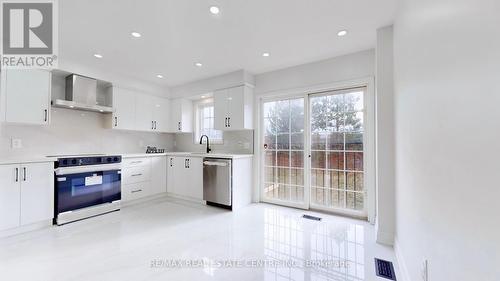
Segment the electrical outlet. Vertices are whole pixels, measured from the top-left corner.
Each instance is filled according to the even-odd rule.
[[[12,149],[21,149],[23,147],[22,142],[22,140],[20,139],[12,138],[11,141],[11,145]]]
[[[421,275],[422,281],[429,281],[428,278],[428,261],[429,260],[425,259],[422,261],[421,270]]]

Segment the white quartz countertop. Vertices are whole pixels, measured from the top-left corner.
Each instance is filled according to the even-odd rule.
[[[132,158],[149,157],[168,156],[172,156],[195,157],[203,157],[224,158],[231,159],[246,158],[253,157],[253,155],[251,154],[236,154],[216,153],[212,153],[206,154],[208,153],[192,152],[167,152],[165,153],[154,153],[148,154],[144,153],[126,154],[121,154],[123,158]]]
[[[18,164],[39,163],[55,162],[58,159],[52,158],[50,158],[42,156],[36,156],[32,157],[26,156],[22,156],[24,157],[0,157],[0,165]]]

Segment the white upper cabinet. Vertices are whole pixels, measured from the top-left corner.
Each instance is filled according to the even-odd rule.
[[[135,130],[136,101],[136,96],[134,92],[125,89],[114,87],[112,89],[112,97],[114,112],[110,121],[112,129]]]
[[[169,132],[170,122],[169,124],[170,114],[169,115],[170,107],[170,102],[168,99],[156,97],[152,97],[153,105],[152,112],[153,110],[154,131],[163,132]]]
[[[108,122],[108,127],[115,129],[143,131],[160,132],[169,132],[169,117],[170,103],[168,99],[144,94],[130,90],[116,87],[112,87],[112,95],[114,112]]]
[[[214,108],[215,116],[214,125],[216,129],[228,131],[229,130],[238,130],[253,129],[252,115],[253,105],[253,96],[251,87],[245,85],[241,86],[214,91]]]
[[[148,96],[142,95],[136,95],[136,130],[143,131],[154,131],[153,108],[154,107],[152,99]]]
[[[44,70],[9,70],[2,70],[2,99],[0,102],[2,105],[2,120],[6,122],[41,125],[45,125],[49,124],[50,110],[51,86],[51,72]]]
[[[170,109],[170,132],[181,132],[186,133],[193,132],[193,105],[191,100],[185,99],[175,99],[171,100]]]

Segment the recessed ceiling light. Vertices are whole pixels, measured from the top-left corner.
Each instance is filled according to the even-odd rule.
[[[269,57],[270,55],[270,53],[266,52],[261,55],[264,57]]]
[[[100,54],[94,54],[94,58],[95,57],[100,59],[104,57]]]
[[[202,94],[201,98],[205,98],[207,96],[203,95]]]
[[[140,33],[136,32],[132,32],[131,35],[136,38],[138,38],[142,36]]]
[[[156,76],[156,77],[162,79],[163,77],[163,75],[159,74],[157,75]]]
[[[211,6],[209,10],[211,11],[209,12],[215,15],[219,14],[220,12],[220,11],[219,7],[215,6]]]
[[[196,61],[195,66],[200,67],[202,66],[202,63],[198,62],[197,63]]]
[[[337,35],[340,37],[347,35],[347,30],[342,30],[338,32]]]

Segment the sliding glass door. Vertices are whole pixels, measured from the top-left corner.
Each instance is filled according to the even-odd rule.
[[[305,188],[304,157],[304,137],[304,128],[305,124],[304,119],[304,98],[286,99],[275,101],[264,102],[262,106],[263,112],[263,161],[263,199],[266,201],[290,206],[305,207],[308,199]]]
[[[262,201],[307,209],[310,208],[366,217],[365,162],[365,103],[366,87],[361,87],[311,94],[305,94],[299,98],[292,98],[263,101],[261,107],[262,176],[261,189]]]
[[[310,153],[311,157],[310,178],[311,208],[319,209],[336,210],[349,213],[361,213],[365,210],[364,167],[364,100],[365,87],[346,90],[334,91],[310,95],[309,99],[310,119]]]

